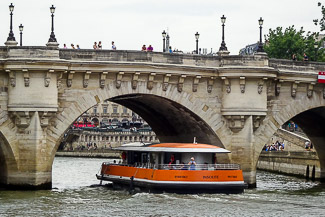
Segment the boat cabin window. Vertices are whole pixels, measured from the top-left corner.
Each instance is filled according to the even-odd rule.
[[[142,163],[140,164],[148,163],[149,159],[150,161],[150,156],[148,152],[137,152],[129,151],[128,154],[128,161],[127,163],[132,165],[136,163]]]

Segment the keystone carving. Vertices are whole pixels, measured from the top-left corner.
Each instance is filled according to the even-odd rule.
[[[132,80],[132,89],[136,89],[137,87],[138,82],[138,78],[140,74],[141,73],[137,72],[133,75]]]
[[[179,78],[178,82],[177,87],[178,92],[182,92],[183,88],[184,81],[186,77],[186,75],[181,75]]]
[[[150,91],[151,89],[152,91],[154,78],[156,74],[156,73],[150,73],[148,77],[147,87]]]
[[[314,84],[308,84],[307,87],[307,97],[310,98],[313,96],[313,92]]]
[[[71,87],[72,86],[72,82],[73,76],[75,72],[76,71],[70,71],[68,75],[67,83],[67,87]]]
[[[225,77],[220,78],[225,81],[224,82],[224,83],[226,91],[228,94],[231,92],[231,85],[229,79]]]
[[[193,92],[197,92],[197,89],[199,81],[201,77],[202,76],[197,76],[193,79],[193,83],[192,90]]]
[[[6,70],[7,73],[9,73],[9,81],[11,86],[14,87],[16,86],[16,80],[15,73],[9,70]]]
[[[84,75],[83,83],[83,87],[86,88],[88,87],[90,75],[91,73],[91,71],[87,71]]]
[[[167,91],[168,86],[170,77],[171,77],[171,74],[166,74],[163,79],[163,82],[162,87],[163,91]]]
[[[207,92],[210,93],[212,92],[212,89],[214,81],[214,79],[216,78],[212,77],[208,79],[207,80]]]
[[[291,91],[291,95],[292,97],[296,97],[297,90],[298,84],[299,83],[295,82],[293,84],[292,82]]]
[[[102,72],[100,76],[100,88],[104,88],[105,84],[106,77],[108,73],[109,72]]]
[[[25,87],[29,87],[30,85],[30,79],[29,74],[27,69],[23,69],[24,83]]]
[[[121,82],[124,72],[119,72],[116,77],[116,87],[118,90],[121,86]]]
[[[245,93],[245,77],[240,77],[240,89],[241,93]]]

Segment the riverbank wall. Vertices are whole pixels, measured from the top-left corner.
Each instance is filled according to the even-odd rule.
[[[120,153],[116,153],[116,151],[106,150],[85,150],[83,151],[59,151],[56,153],[56,157],[75,157],[92,158],[120,158]]]
[[[310,179],[316,180],[320,178],[320,166],[319,159],[316,152],[312,151],[271,151],[267,152],[262,150],[257,166],[257,170],[262,170],[284,174],[297,176],[298,177],[304,177]]]

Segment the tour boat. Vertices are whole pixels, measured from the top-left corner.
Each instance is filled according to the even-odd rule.
[[[239,165],[235,164],[216,164],[216,154],[221,153],[231,153],[228,150],[215,146],[207,144],[187,143],[163,143],[157,144],[131,143],[120,146],[114,150],[122,151],[121,157],[123,162],[115,163],[103,163],[100,170],[100,174],[96,175],[98,180],[105,181],[111,181],[114,186],[123,186],[129,188],[130,190],[137,189],[141,191],[158,192],[191,193],[242,193],[246,187],[244,181],[242,171]]]

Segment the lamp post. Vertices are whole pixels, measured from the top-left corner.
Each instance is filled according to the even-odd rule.
[[[12,3],[9,5],[10,15],[10,30],[9,35],[7,39],[7,41],[15,41],[14,32],[13,34],[12,27],[12,18],[14,9],[14,5]]]
[[[224,28],[226,20],[226,17],[224,15],[221,17],[222,27],[222,39],[221,48],[220,46],[219,51],[227,51],[226,42],[225,44],[224,35]]]
[[[23,26],[21,23],[19,27],[20,35],[20,46],[22,46],[22,34],[24,26]]]
[[[169,34],[167,34],[166,39],[166,51],[169,51],[170,42],[170,38]]]
[[[167,35],[165,31],[165,29],[162,33],[163,41],[163,52],[166,52],[166,43],[165,45],[166,35]]]
[[[262,27],[264,19],[263,21],[262,17],[260,17],[260,19],[258,21],[260,28],[259,26],[260,30],[260,38],[258,47],[257,52],[264,52],[264,50],[262,40]]]
[[[318,45],[315,41],[314,45],[315,51],[315,61],[317,61],[317,53],[318,49]]]
[[[200,36],[198,32],[195,34],[196,42],[196,54],[198,54],[198,42],[199,36]]]
[[[52,5],[50,8],[51,15],[52,19],[51,32],[50,38],[49,38],[48,42],[57,42],[56,37],[55,39],[54,28],[54,17],[55,7]]]

